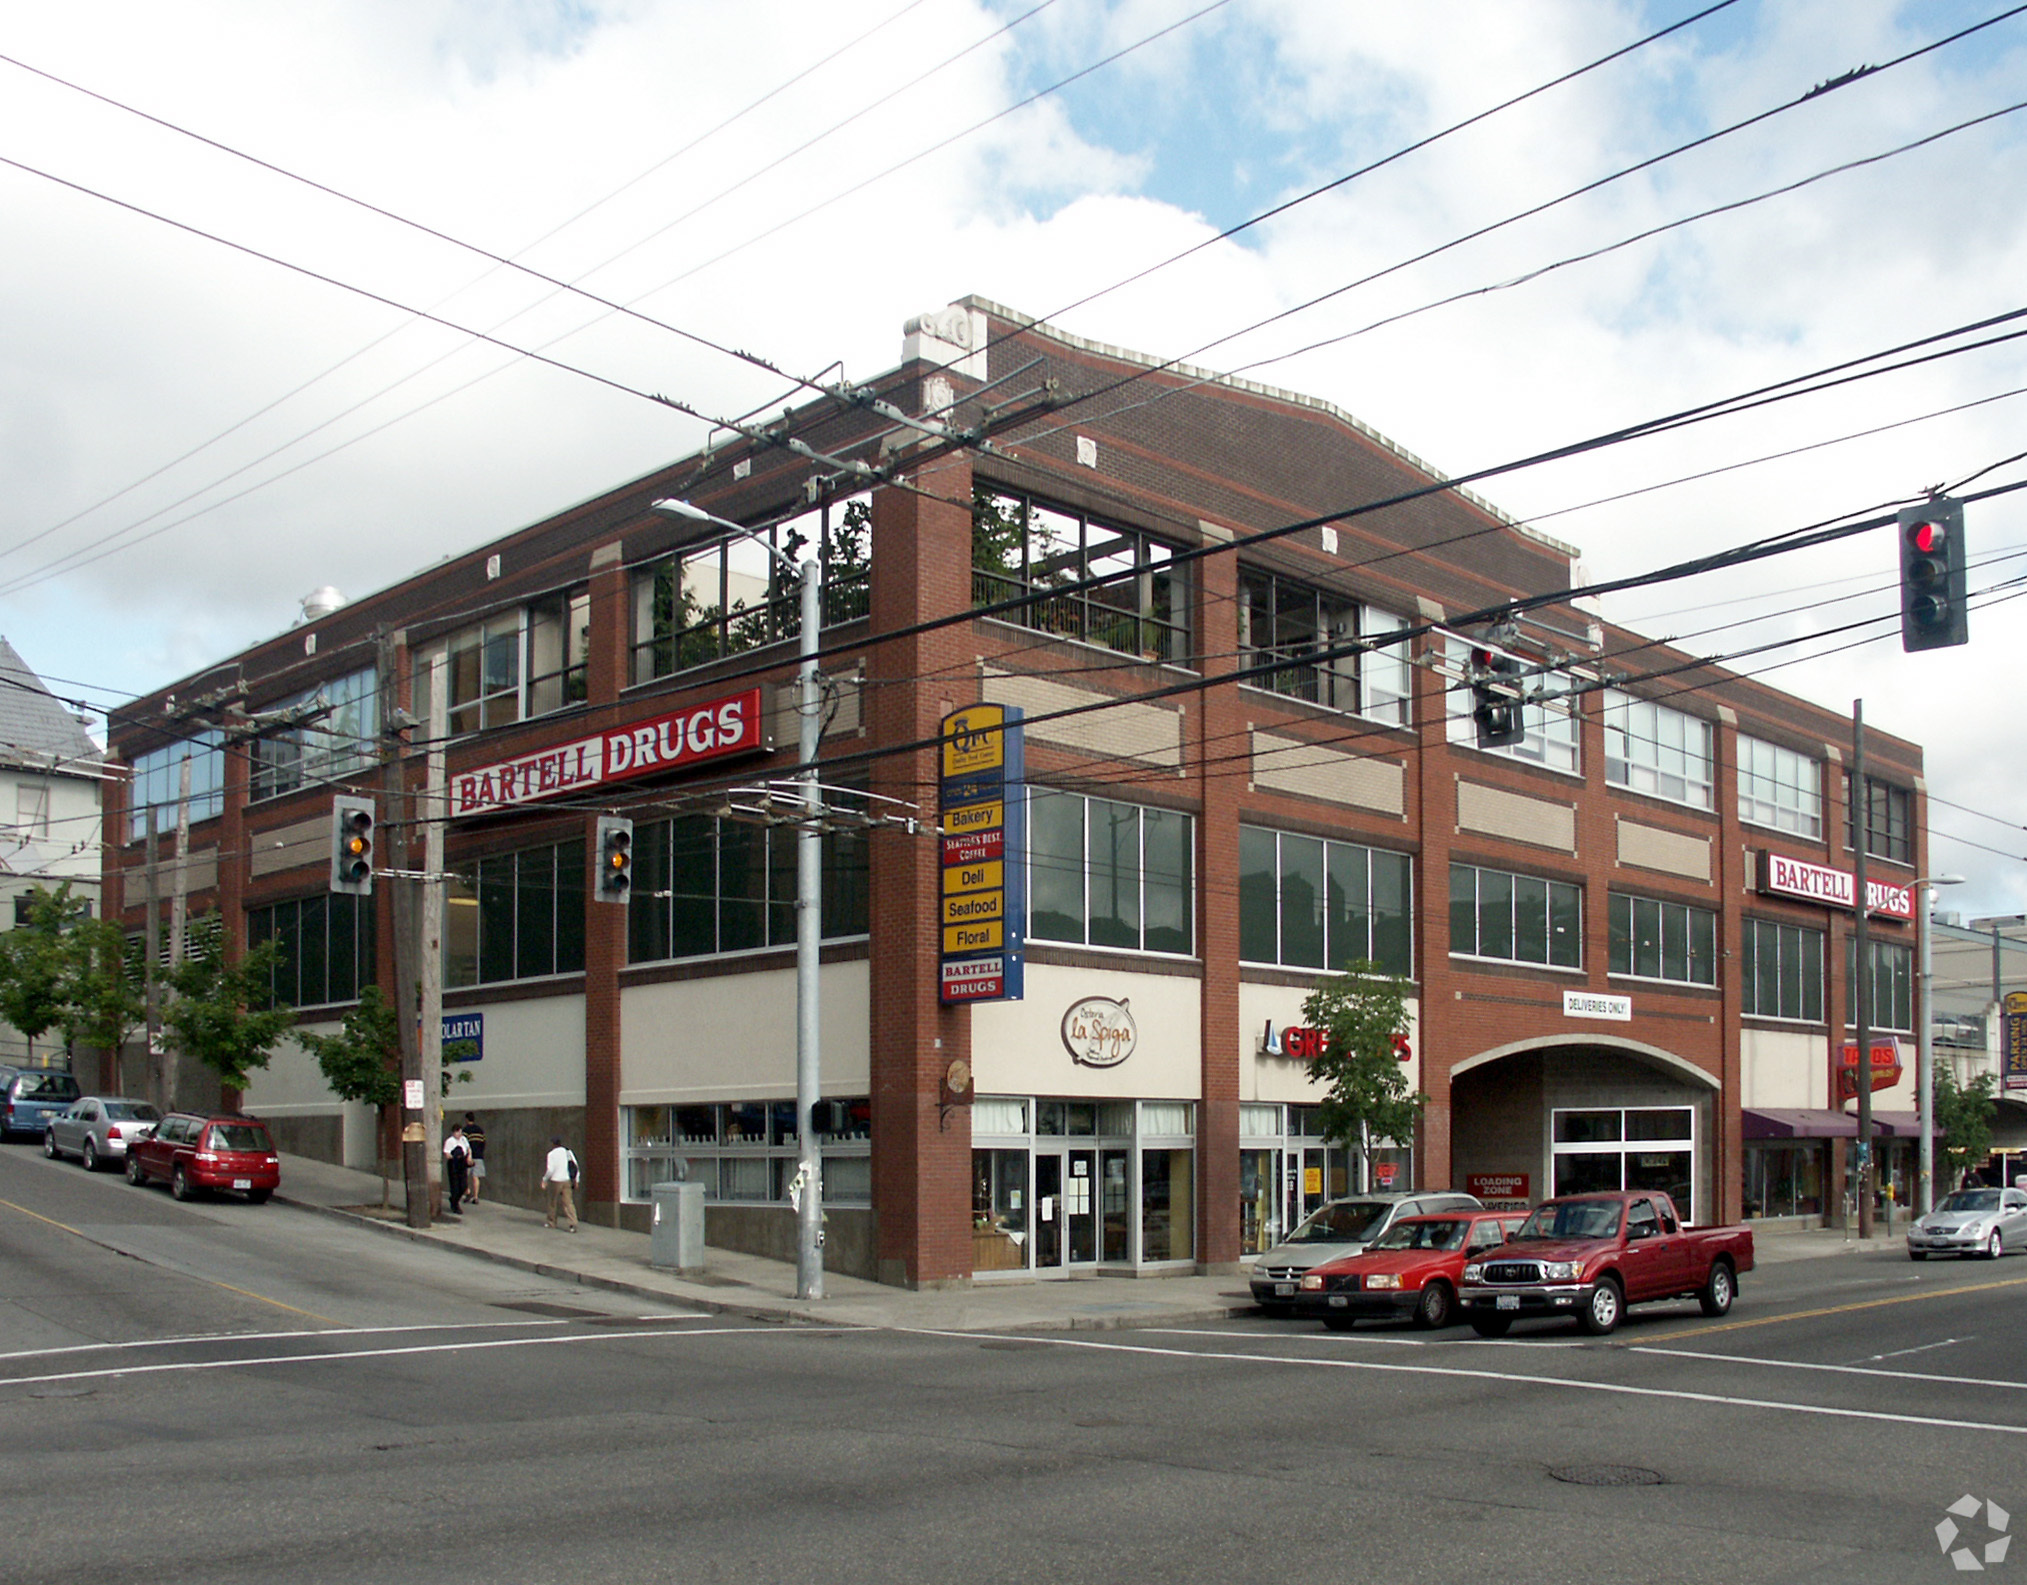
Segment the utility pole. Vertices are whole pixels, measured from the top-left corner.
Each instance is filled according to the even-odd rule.
[[[187,751],[180,760],[176,838],[171,898],[169,955],[171,971],[183,963],[186,954],[188,859],[190,839],[190,797],[192,778],[191,760]],[[163,1066],[164,1083],[162,1109],[166,1112],[175,1109],[177,1087],[177,1062],[175,1056],[167,1052],[165,1043]]]
[[[161,1030],[160,981],[160,898],[158,808],[151,802],[146,809],[144,951],[145,1065],[145,1092],[162,1112],[170,1111],[165,1054]]]
[[[398,855],[403,862],[382,867],[380,877],[387,887],[393,928],[394,1000],[400,1043],[403,1092],[401,1140],[407,1223],[412,1229],[428,1228],[433,1210],[431,1172],[426,1137],[430,1098],[422,1065],[417,1026],[416,918],[406,884],[385,873],[390,868],[409,868],[406,822],[401,818],[404,804],[404,746],[395,726],[399,708],[397,648],[392,635],[383,629],[378,638],[378,663],[383,693],[382,721],[386,724],[382,819],[389,831],[402,833],[382,850]]]
[[[821,824],[825,808],[817,764],[822,726],[818,659],[821,617],[819,552],[813,545],[800,568],[801,590],[799,693],[798,703],[803,817],[797,836],[797,1096],[798,1177],[803,1185],[797,1208],[797,1296],[802,1299],[821,1299],[824,1293],[821,1170],[815,1113],[820,1097]]]
[[[1850,798],[1854,854],[1854,967],[1851,986],[1857,1046],[1855,1081],[1858,1104],[1857,1163],[1858,1238],[1869,1239],[1873,1228],[1872,1181],[1873,1130],[1870,1037],[1871,991],[1867,861],[1869,802],[1866,773],[1862,699],[1853,703],[1853,763]]]
[[[425,788],[420,811],[424,826],[424,877],[420,882],[421,937],[418,963],[420,1018],[418,1033],[418,1061],[432,1104],[425,1109],[424,1146],[430,1172],[440,1176],[444,1081],[441,1047],[442,1021],[442,941],[445,917],[445,851],[448,810],[445,743],[447,732],[447,655],[440,646],[429,657],[430,706],[427,733]]]

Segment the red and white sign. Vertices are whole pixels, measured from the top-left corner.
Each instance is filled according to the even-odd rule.
[[[660,715],[603,733],[455,775],[451,785],[453,819],[667,771],[766,748],[759,687],[728,697]]]
[[[1498,1202],[1525,1202],[1529,1200],[1530,1175],[1525,1173],[1504,1174],[1466,1174],[1466,1191],[1488,1205]]]
[[[1327,1031],[1313,1026],[1287,1025],[1277,1034],[1270,1020],[1261,1041],[1260,1050],[1262,1055],[1283,1056],[1300,1061],[1313,1061],[1324,1055],[1328,1040]],[[1412,1044],[1407,1034],[1394,1035],[1392,1042],[1395,1057],[1405,1064],[1413,1059]]]
[[[1871,1045],[1871,1090],[1875,1092],[1890,1089],[1900,1082],[1904,1074],[1898,1039],[1890,1036],[1874,1040]],[[1847,1042],[1841,1046],[1837,1071],[1837,1088],[1841,1099],[1853,1099],[1857,1096],[1858,1048],[1855,1042]]]
[[[1830,907],[1852,909],[1855,896],[1855,876],[1850,872],[1810,863],[1765,850],[1760,855],[1758,890],[1762,893],[1789,897]],[[1909,921],[1915,916],[1911,886],[1867,879],[1868,913]]]

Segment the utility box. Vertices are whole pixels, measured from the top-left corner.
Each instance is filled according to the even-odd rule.
[[[705,1268],[705,1244],[704,1185],[698,1182],[678,1181],[651,1185],[652,1207],[650,1267],[686,1274],[701,1273]]]

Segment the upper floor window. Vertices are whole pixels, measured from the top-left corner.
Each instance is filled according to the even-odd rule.
[[[1822,840],[1822,762],[1785,747],[1742,735],[1738,739],[1740,821],[1784,831],[1815,841]]]
[[[1572,884],[1453,863],[1451,867],[1451,954],[1570,968],[1582,966],[1581,889]]]
[[[1028,794],[1029,937],[1037,939],[1185,955],[1193,951],[1193,868],[1192,819],[1186,814],[1035,788]]]
[[[631,681],[637,684],[798,636],[800,628],[800,580],[779,559],[796,565],[813,542],[819,556],[822,626],[865,618],[870,608],[870,499],[862,495],[826,504],[781,523],[688,546],[634,574]]]
[[[1708,722],[1680,711],[1610,689],[1604,694],[1603,715],[1607,782],[1611,784],[1704,809],[1712,808],[1713,729]]]
[[[1609,897],[1609,973],[1712,987],[1716,982],[1716,915],[1711,911],[1682,904],[1615,893]]]
[[[634,881],[629,904],[629,962],[639,963],[793,945],[796,939],[797,832],[792,826],[764,826],[691,814],[635,827]],[[826,939],[862,935],[868,931],[868,838],[862,830],[827,831],[822,838],[822,934]]]
[[[269,988],[276,1004],[299,1007],[356,1001],[361,987],[375,981],[374,911],[371,904],[349,895],[322,894],[246,910],[248,946],[274,940],[281,951]]]
[[[329,707],[322,715],[304,725],[277,730],[254,740],[248,798],[258,800],[291,792],[304,785],[338,780],[355,774],[377,762],[379,726],[379,691],[376,671],[370,667],[315,686],[270,710],[310,705],[321,698]]]
[[[1310,656],[1406,629],[1407,620],[1263,571],[1246,569],[1241,572],[1239,647],[1241,666],[1252,667],[1283,659],[1293,662],[1288,668],[1249,679],[1252,685],[1399,725],[1407,725],[1412,672],[1405,643],[1313,661]]]
[[[224,759],[221,733],[214,729],[203,729],[186,739],[146,752],[133,760],[129,804],[129,841],[145,836],[148,808],[154,807],[158,832],[172,830],[176,825],[182,762],[187,757],[191,770],[188,815],[192,823],[222,814],[223,804]]]
[[[584,840],[578,839],[483,858],[456,866],[447,888],[444,930],[444,985],[451,987],[577,972],[583,970],[587,881]]]
[[[1523,710],[1525,737],[1518,743],[1485,751],[1575,775],[1580,769],[1580,719],[1570,698],[1527,701]],[[1475,745],[1478,727],[1473,715],[1474,697],[1465,679],[1469,668],[1469,643],[1453,636],[1446,641],[1446,713],[1448,742]]]
[[[542,596],[521,609],[495,614],[452,635],[446,647],[447,704],[449,732],[459,735],[510,724],[585,700],[589,643],[589,597],[584,589]],[[427,720],[430,667],[417,672],[417,711]]]
[[[979,486],[975,492],[973,518],[973,603],[982,607],[1026,596],[1020,607],[999,613],[1005,620],[1154,661],[1191,665],[1188,578],[1171,564],[1174,549],[1147,535],[1027,498]],[[1105,580],[1101,586],[1074,593],[1053,592],[1094,579]]]
[[[1821,1022],[1823,1017],[1824,965],[1824,932],[1819,929],[1750,918],[1742,921],[1740,947],[1741,973],[1741,1011],[1749,1016]]]
[[[1412,975],[1410,858],[1402,853],[1246,826],[1240,827],[1239,926],[1242,961],[1341,971],[1351,961],[1373,961],[1390,974]]]
[[[17,784],[16,791],[17,815],[16,830],[24,839],[36,839],[48,837],[50,827],[50,789],[48,783],[24,781]]]
[[[1906,865],[1913,864],[1912,807],[1912,790],[1868,777],[1866,781],[1865,851],[1869,855]],[[1845,828],[1847,845],[1856,848],[1848,811]]]
[[[1908,944],[1870,937],[1867,944],[1872,967],[1870,1001],[1867,1009],[1869,1029],[1910,1032],[1914,1029],[1913,990],[1913,950]],[[1853,971],[1856,961],[1856,936],[1846,936],[1845,962],[1848,985],[1856,986],[1859,982]],[[1847,997],[1845,1020],[1847,1027],[1855,1027],[1857,1009]]]

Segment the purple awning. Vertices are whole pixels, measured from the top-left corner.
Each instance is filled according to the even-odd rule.
[[[1856,1118],[1840,1112],[1816,1109],[1746,1109],[1742,1111],[1743,1137],[1747,1140],[1806,1138],[1856,1137],[1857,1128]]]

